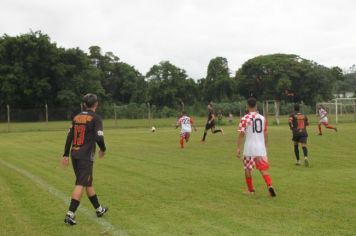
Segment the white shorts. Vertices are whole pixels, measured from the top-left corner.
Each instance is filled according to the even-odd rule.
[[[324,117],[319,120],[319,124],[328,124],[328,118],[326,117]]]

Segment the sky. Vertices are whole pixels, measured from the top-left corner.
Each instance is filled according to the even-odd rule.
[[[103,52],[112,52],[119,57],[121,61],[129,63],[145,75],[154,64],[167,60],[179,67],[185,69],[190,77],[197,79],[205,77],[209,61],[213,58],[219,56],[227,58],[232,75],[241,67],[244,62],[256,56],[277,53],[295,54],[329,67],[336,66],[346,69],[356,63],[356,1],[352,0],[198,0],[30,0],[0,0],[0,35],[7,34],[13,36],[39,30],[49,35],[52,41],[61,47],[69,48],[78,47],[86,51],[93,45],[101,46]]]

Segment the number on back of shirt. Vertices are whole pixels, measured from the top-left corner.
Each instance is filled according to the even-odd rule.
[[[260,118],[256,118],[256,119],[251,118],[252,126],[253,133],[261,133],[263,129],[263,123],[261,119]]]

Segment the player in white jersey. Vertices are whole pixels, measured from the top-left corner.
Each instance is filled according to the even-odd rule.
[[[319,121],[318,124],[319,134],[321,137],[322,133],[321,125],[323,125],[328,129],[332,129],[337,132],[337,128],[330,125],[329,126],[328,119],[327,114],[328,114],[325,108],[321,105],[319,105],[318,110]]]
[[[196,127],[195,127],[193,119],[190,117],[186,115],[188,114],[184,111],[183,111],[180,118],[178,120],[176,124],[176,128],[181,127],[180,144],[180,146],[183,150],[184,146],[184,141],[187,142],[189,141],[190,135],[192,131],[192,125],[195,131],[197,131]]]
[[[241,118],[238,131],[239,131],[239,137],[237,143],[237,147],[236,154],[238,158],[240,158],[241,152],[241,145],[244,139],[245,139],[243,155],[243,160],[245,172],[245,178],[249,193],[254,193],[255,191],[252,181],[252,175],[251,173],[254,166],[259,170],[267,185],[270,196],[275,197],[276,194],[272,186],[272,182],[268,172],[269,167],[266,148],[267,144],[268,131],[267,128],[267,122],[265,118],[257,112],[257,100],[252,97],[247,100],[248,109],[249,113],[242,118]]]

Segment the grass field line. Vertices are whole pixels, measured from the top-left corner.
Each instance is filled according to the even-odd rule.
[[[65,194],[49,184],[39,177],[36,176],[27,171],[0,159],[0,163],[9,168],[15,171],[31,180],[40,187],[45,190],[46,190],[56,197],[60,199],[66,204],[68,204],[68,198]],[[113,235],[124,236],[128,235],[125,231],[118,229],[114,226],[107,220],[103,218],[98,218],[94,215],[92,211],[85,207],[81,206],[78,210],[88,218],[101,226],[103,230],[102,234],[109,234]]]

